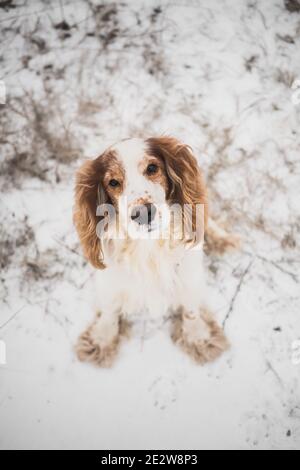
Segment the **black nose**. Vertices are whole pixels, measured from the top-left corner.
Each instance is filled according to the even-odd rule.
[[[152,204],[151,203],[147,203],[147,204],[135,206],[132,211],[131,215],[131,219],[140,225],[149,225],[154,219],[157,211],[156,207]]]

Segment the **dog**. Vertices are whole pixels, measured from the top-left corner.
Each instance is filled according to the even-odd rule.
[[[127,337],[131,319],[143,311],[150,317],[161,316],[171,313],[171,338],[198,363],[203,364],[214,360],[229,348],[229,343],[207,306],[207,291],[203,261],[204,234],[209,241],[209,245],[221,252],[238,245],[237,239],[220,228],[208,215],[207,192],[202,172],[190,147],[173,137],[161,136],[144,139],[134,138],[124,140],[110,147],[96,159],[85,161],[76,174],[74,221],[85,257],[96,268],[94,289],[96,317],[94,321],[79,338],[76,349],[80,361],[89,361],[104,367],[110,367],[117,355],[122,338]]]

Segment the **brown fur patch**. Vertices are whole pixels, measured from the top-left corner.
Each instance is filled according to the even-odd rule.
[[[171,204],[178,204],[182,207],[189,204],[192,208],[191,213],[187,216],[189,220],[188,224],[197,235],[194,240],[185,240],[189,241],[199,242],[199,237],[204,231],[208,217],[208,207],[206,187],[202,173],[198,165],[197,161],[190,148],[173,137],[162,136],[147,139],[148,151],[149,154],[161,160],[164,164],[168,182],[167,200]],[[204,209],[204,227],[196,227],[196,205],[202,205]]]
[[[114,152],[109,150],[94,160],[88,160],[81,166],[76,175],[75,194],[74,221],[82,247],[85,256],[95,268],[105,269],[101,241],[98,237],[96,231],[97,224],[101,219],[96,216],[97,205],[108,203],[115,204],[116,194],[122,186],[114,191],[112,188],[108,193],[108,182],[115,176],[122,179],[121,183],[124,184],[124,178],[121,166]]]
[[[146,154],[143,159],[140,165],[140,170],[144,175],[147,178],[154,183],[160,184],[163,188],[167,196],[169,186],[168,185],[168,179],[165,165],[163,160],[153,155]],[[154,164],[158,167],[158,171],[152,175],[147,174],[147,169],[150,164]]]
[[[201,318],[204,320],[210,331],[210,336],[208,339],[198,340],[197,342],[191,341],[183,329],[184,315],[183,309],[180,309],[175,316],[173,321],[171,334],[172,340],[194,359],[194,361],[202,365],[208,362],[211,362],[215,360],[225,351],[229,348],[229,343],[221,327],[217,323],[210,312],[206,310],[201,311]]]
[[[119,330],[118,334],[112,341],[109,345],[103,348],[99,344],[95,343],[91,335],[92,324],[84,333],[80,335],[75,349],[77,356],[80,361],[92,363],[100,367],[111,367],[117,355],[121,343],[124,338],[129,338],[130,332],[131,324],[126,320],[120,317],[119,322]]]

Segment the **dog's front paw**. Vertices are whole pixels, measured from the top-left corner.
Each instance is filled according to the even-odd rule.
[[[175,317],[171,334],[173,341],[177,344],[195,360],[199,364],[204,365],[205,363],[214,361],[225,351],[229,348],[229,343],[222,329],[208,312],[204,311],[199,319],[194,320],[186,319],[182,313]]]
[[[90,362],[102,367],[110,367],[113,363],[118,353],[121,341],[125,337],[129,338],[131,325],[127,320],[120,317],[118,323],[105,325],[101,321],[101,315],[100,317],[100,322],[98,318],[84,333],[82,333],[79,338],[75,350],[80,361]]]
[[[91,327],[80,335],[76,347],[77,358],[78,357],[80,361],[90,362],[96,365],[104,367],[110,367],[114,361],[118,351],[119,347],[119,336],[115,337],[110,343],[106,344],[102,344],[93,336],[93,332]]]

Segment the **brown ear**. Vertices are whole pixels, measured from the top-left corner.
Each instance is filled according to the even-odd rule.
[[[193,209],[191,213],[191,224],[194,232],[197,232],[196,228],[195,205],[203,205],[204,222],[203,235],[208,219],[208,211],[207,192],[202,173],[194,156],[190,148],[173,137],[163,136],[151,138],[147,141],[151,151],[163,159],[165,166],[169,182],[169,186],[168,199],[171,204],[190,205]]]
[[[85,256],[95,268],[104,269],[105,265],[103,261],[103,255],[101,241],[98,237],[96,231],[97,224],[100,218],[96,216],[97,205],[105,203],[106,194],[101,185],[100,179],[103,172],[101,156],[94,160],[89,160],[84,163],[77,172],[76,176],[75,193],[74,221]]]

